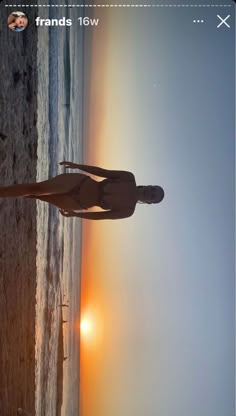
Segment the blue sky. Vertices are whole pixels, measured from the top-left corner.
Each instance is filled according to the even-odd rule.
[[[82,415],[108,415],[211,416],[234,415],[234,301],[235,297],[234,274],[234,203],[235,199],[234,182],[235,137],[234,122],[234,31],[225,27],[217,29],[219,9],[159,10],[110,10],[99,14],[104,23],[93,38],[93,51],[100,51],[91,60],[90,94],[86,120],[84,156],[85,162],[111,169],[126,169],[134,172],[137,185],[156,184],[163,186],[166,196],[162,204],[150,206],[139,205],[131,218],[122,221],[92,222],[83,224],[84,262],[82,278],[87,301],[99,311],[102,335],[95,352],[82,347],[82,360],[88,364],[82,366],[81,381]],[[220,11],[221,15],[232,14],[229,24],[233,25],[233,9]],[[205,23],[197,25],[192,20],[204,18]]]

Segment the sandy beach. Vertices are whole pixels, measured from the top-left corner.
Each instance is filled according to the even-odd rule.
[[[19,406],[29,414],[35,414],[34,408],[35,396],[35,306],[36,272],[36,201],[17,199],[0,199],[0,227],[1,231],[0,246],[0,313],[1,317],[0,336],[1,343],[0,350],[0,414],[6,416],[15,415]],[[1,66],[0,91],[0,185],[6,185],[25,182],[34,182],[36,177],[37,145],[37,67],[36,63],[37,53],[37,35],[35,27],[31,24],[23,33],[12,33],[6,25],[1,24],[0,33]],[[12,10],[4,8],[4,1],[1,5],[1,22],[7,21],[7,17]],[[32,10],[27,9],[27,14],[30,20],[37,14],[37,9]]]

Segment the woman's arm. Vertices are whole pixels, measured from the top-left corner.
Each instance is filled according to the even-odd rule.
[[[112,219],[119,219],[126,218],[132,215],[134,211],[129,209],[130,210],[120,211],[114,211],[110,210],[110,211],[90,212],[80,212],[78,213],[74,211],[66,211],[60,210],[60,212],[63,216],[68,217],[77,217],[85,219],[99,220]]]
[[[80,164],[76,164],[71,162],[63,161],[65,162],[60,162],[60,165],[62,165],[66,167],[66,168],[79,169],[91,174],[94,175],[106,178],[114,179],[123,178],[130,179],[134,179],[134,175],[130,172],[126,171],[113,170],[109,170],[93,166],[86,165]]]
[[[9,25],[15,22],[16,16],[12,14],[8,17],[8,25]]]

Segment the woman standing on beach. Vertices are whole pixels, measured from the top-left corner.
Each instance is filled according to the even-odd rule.
[[[41,182],[29,184],[22,184],[0,187],[0,197],[15,197],[32,198],[47,202],[56,206],[60,209],[60,213],[67,218],[72,216],[87,219],[99,220],[102,219],[117,219],[126,218],[132,215],[135,209],[137,201],[148,204],[161,202],[164,197],[164,190],[159,186],[136,186],[135,178],[133,173],[127,171],[109,170],[93,166],[72,163],[65,161],[60,163],[66,168],[79,169],[90,174],[105,178],[107,178],[101,181],[96,181],[86,174],[78,173],[67,173],[58,175],[48,180]],[[78,212],[95,206],[101,207],[104,211],[94,212]]]

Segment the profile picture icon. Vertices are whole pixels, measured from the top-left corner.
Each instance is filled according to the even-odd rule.
[[[8,28],[13,31],[16,32],[20,32],[24,30],[28,25],[28,18],[25,13],[18,11],[14,12],[12,12],[8,17]]]

